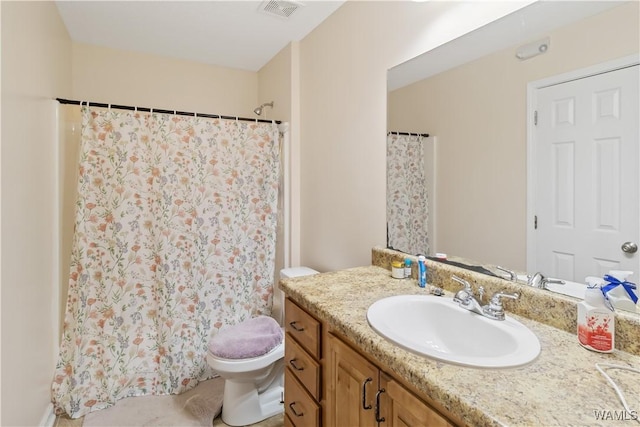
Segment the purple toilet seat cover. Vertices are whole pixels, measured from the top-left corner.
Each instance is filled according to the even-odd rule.
[[[283,333],[281,328],[277,322],[272,318],[267,316],[260,316],[226,328],[222,330],[211,339],[209,343],[209,351],[214,355],[222,358],[235,359],[242,359],[256,357],[263,355],[267,353],[280,344],[283,340]]]

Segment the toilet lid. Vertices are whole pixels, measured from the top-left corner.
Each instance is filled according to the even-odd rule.
[[[267,353],[277,346],[281,344],[283,340],[283,330],[273,318],[266,316],[260,316],[245,321],[235,325],[227,327],[214,336],[209,343],[209,351],[215,356],[230,359],[243,359],[261,356]]]

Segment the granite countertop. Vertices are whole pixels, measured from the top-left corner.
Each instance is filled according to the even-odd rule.
[[[640,368],[640,356],[617,350],[610,354],[590,352],[579,345],[575,334],[507,312],[532,330],[540,340],[541,352],[537,359],[523,367],[504,369],[483,369],[464,367],[438,361],[411,353],[386,340],[371,329],[366,320],[367,309],[375,301],[390,296],[404,294],[426,294],[425,290],[418,287],[414,279],[391,279],[389,270],[376,266],[368,266],[310,276],[281,280],[280,285],[285,294],[326,324],[328,328],[344,336],[371,358],[380,362],[381,368],[412,384],[416,389],[440,404],[454,416],[473,426],[612,426],[619,425],[627,427],[638,424],[630,419],[640,416],[638,412],[626,413],[614,390],[595,368],[595,363],[607,363]],[[620,386],[632,410],[640,411],[640,374],[617,369],[607,369],[608,373]],[[607,417],[598,419],[597,413]]]

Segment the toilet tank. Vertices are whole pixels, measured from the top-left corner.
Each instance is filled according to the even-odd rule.
[[[274,290],[272,317],[281,325],[283,325],[284,319],[284,305],[285,295],[280,289],[277,283]],[[291,267],[280,270],[280,277],[281,279],[305,276],[318,274],[319,272],[308,267],[301,266],[299,267]]]

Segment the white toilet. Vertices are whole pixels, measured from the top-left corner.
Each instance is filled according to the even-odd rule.
[[[240,337],[246,332],[247,340],[258,343],[255,352],[263,354],[254,357],[236,358],[227,358],[233,351],[228,352],[224,349],[212,350],[211,345],[206,359],[211,368],[225,380],[222,414],[223,421],[230,426],[243,426],[255,423],[283,412],[284,374],[284,330],[271,319],[262,319],[252,319],[231,327],[234,331],[230,338],[240,340],[240,347],[243,343]],[[296,267],[280,270],[280,278],[289,278],[317,274],[318,272],[307,267]],[[277,288],[274,293],[274,318],[283,320],[284,294]],[[256,332],[261,335],[264,330],[267,338],[261,336],[254,341],[251,337],[253,327],[258,321],[263,329]],[[217,346],[225,342],[218,339]]]

